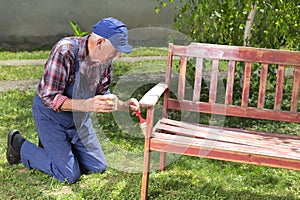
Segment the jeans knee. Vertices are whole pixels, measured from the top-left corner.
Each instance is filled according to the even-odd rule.
[[[57,167],[53,167],[53,177],[62,182],[74,183],[74,182],[78,181],[81,175],[81,174],[80,170],[78,166],[74,167],[63,167],[59,168],[56,166]]]
[[[107,166],[107,164],[102,164],[98,166],[98,172],[104,172],[106,170]]]
[[[78,172],[76,171],[77,172],[73,172],[67,175],[65,175],[63,180],[60,181],[64,182],[73,183],[77,182],[80,178],[81,174],[78,170]]]
[[[98,162],[98,164],[94,166],[94,172],[104,172],[106,169],[107,168],[107,164],[105,163],[100,162],[99,164]]]
[[[82,173],[84,174],[95,173],[102,173],[106,170],[107,166],[108,165],[101,163],[97,163],[99,164],[94,164],[93,166],[89,166],[82,169]]]

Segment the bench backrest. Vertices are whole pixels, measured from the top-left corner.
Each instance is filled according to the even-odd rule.
[[[169,86],[173,78],[172,72],[175,64],[179,66],[177,98],[170,98],[170,91],[165,94],[164,107],[168,109],[183,110],[221,115],[234,116],[252,118],[283,121],[300,123],[299,102],[300,68],[300,52],[293,51],[279,50],[245,47],[230,46],[198,43],[192,43],[188,46],[169,45],[167,67],[166,78],[166,82]],[[204,70],[208,61],[211,62],[208,89],[206,89],[208,98],[204,101],[200,100],[203,91]],[[192,89],[192,97],[186,98],[187,83],[187,70],[192,67],[188,64],[190,60],[193,60],[194,66]],[[276,76],[273,94],[268,93],[268,73],[271,67],[276,68]],[[250,105],[249,101],[251,96],[250,92],[251,84],[259,84],[257,93],[256,106]],[[219,87],[220,73],[219,67],[226,65],[225,78],[226,81],[222,89]],[[237,65],[242,66],[243,72],[243,80],[241,85],[234,84],[236,75],[240,70],[236,70]],[[241,90],[240,102],[237,106],[233,100],[235,88],[240,86]],[[282,101],[287,98],[290,105],[288,109],[282,110]],[[267,98],[272,100],[273,103],[272,108],[266,108],[265,103]],[[219,92],[223,97],[222,102],[218,102]],[[291,91],[284,93],[284,88],[288,88],[288,83]],[[250,79],[256,74],[259,80],[254,80]],[[291,77],[285,76],[286,72],[291,72]],[[258,65],[258,70],[253,69]],[[165,116],[168,110],[164,110]]]

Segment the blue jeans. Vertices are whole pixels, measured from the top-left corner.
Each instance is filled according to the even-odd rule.
[[[80,135],[75,128],[63,126],[50,116],[55,113],[49,113],[46,115],[39,108],[43,108],[44,106],[35,105],[36,101],[35,102],[33,108],[38,135],[43,145],[43,149],[28,141],[25,141],[21,149],[21,159],[23,164],[30,169],[37,169],[46,173],[54,177],[60,181],[67,182],[74,182],[79,179],[81,174],[85,174],[91,172],[103,172],[106,168],[107,165],[105,157],[95,132],[92,125],[92,121],[89,117],[88,119],[80,130]]]

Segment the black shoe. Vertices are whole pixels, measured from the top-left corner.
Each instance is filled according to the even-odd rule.
[[[11,130],[8,134],[7,148],[6,157],[9,164],[19,164],[21,161],[20,155],[20,151],[18,151],[14,148],[12,144],[13,144],[12,141],[13,143],[13,138],[18,134],[20,134],[21,133],[17,130]]]

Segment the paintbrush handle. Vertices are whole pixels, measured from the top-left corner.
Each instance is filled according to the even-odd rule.
[[[137,115],[140,121],[140,124],[144,123],[146,120],[144,119],[139,111],[135,111],[136,117]]]

